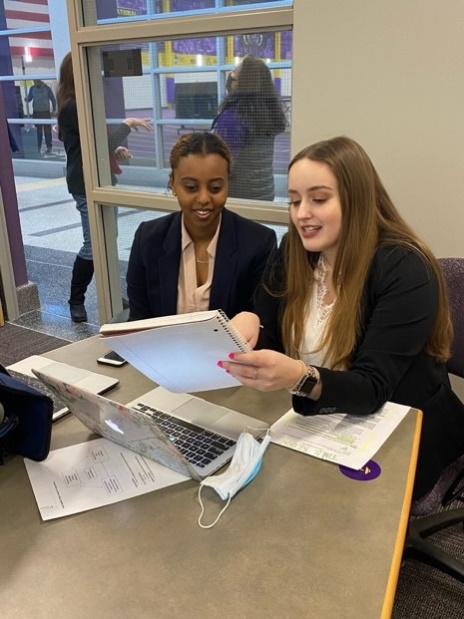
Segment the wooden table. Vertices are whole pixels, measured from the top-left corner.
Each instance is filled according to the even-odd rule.
[[[2,619],[38,619],[56,617],[63,619],[151,618],[162,619],[264,618],[371,619],[390,616],[394,598],[410,504],[417,455],[421,413],[412,409],[375,457],[382,469],[381,476],[370,482],[353,481],[341,474],[337,466],[275,445],[268,446],[261,471],[254,481],[235,497],[217,526],[205,531],[198,526],[197,482],[189,481],[119,503],[61,519],[41,521],[22,458],[12,458],[0,471],[0,594]],[[121,385],[111,392],[112,399],[125,403],[153,387],[151,382],[128,365],[121,368],[97,365],[96,358],[107,349],[96,337],[48,353],[48,357],[121,378]],[[245,387],[199,395],[272,423],[291,406],[288,392],[263,394]],[[78,420],[69,415],[53,427],[52,449],[85,441],[90,434]],[[209,515],[224,505],[216,494],[205,490],[204,496]]]

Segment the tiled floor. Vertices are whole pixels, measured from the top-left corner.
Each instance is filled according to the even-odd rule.
[[[37,284],[40,298],[40,309],[23,314],[13,323],[71,341],[76,341],[97,334],[100,327],[95,282],[92,281],[87,291],[85,304],[88,316],[88,323],[73,323],[70,318],[68,302],[73,262],[82,244],[82,230],[80,217],[72,197],[68,192],[64,177],[54,178],[39,178],[15,175],[15,179],[23,240],[29,281]],[[121,289],[123,297],[126,291],[125,275],[133,238],[136,230],[141,221],[160,216],[164,213],[118,207],[118,230],[117,247],[119,262]],[[161,193],[167,190],[163,187],[150,188]],[[131,185],[129,189],[138,189],[136,185]],[[146,191],[146,187],[140,188]]]

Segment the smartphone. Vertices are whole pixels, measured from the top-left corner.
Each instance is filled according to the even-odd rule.
[[[98,363],[110,365],[115,366],[121,366],[128,362],[122,357],[115,352],[111,351],[106,354],[98,358],[97,361]]]

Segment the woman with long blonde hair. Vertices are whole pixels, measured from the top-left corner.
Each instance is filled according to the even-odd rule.
[[[219,361],[220,365],[244,384],[265,391],[286,388],[293,394],[293,407],[296,412],[307,415],[341,412],[362,415],[372,414],[388,401],[419,408],[425,413],[414,496],[419,498],[432,488],[444,468],[464,452],[464,406],[452,391],[446,368],[453,336],[445,284],[437,261],[430,250],[404,221],[388,195],[369,157],[359,144],[347,137],[338,137],[306,147],[292,159],[289,168],[290,229],[270,262],[255,300],[255,313],[242,313],[233,320],[250,344],[262,349],[233,356],[234,363]]]

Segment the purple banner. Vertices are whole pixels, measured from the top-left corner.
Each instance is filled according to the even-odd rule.
[[[215,8],[215,0],[171,0],[171,12],[179,12],[189,10],[199,10],[211,8]]]
[[[174,40],[172,46],[174,52],[178,54],[187,54],[194,55],[198,54],[211,55],[216,55],[216,39],[212,37],[206,37],[208,38],[194,39],[190,39]]]
[[[256,34],[250,34],[238,35],[234,37],[234,56],[242,57],[249,54],[259,58],[265,59],[267,58],[274,59],[275,55],[275,41],[273,33],[261,34],[254,33]]]
[[[215,0],[171,0],[170,7],[170,12],[177,13],[181,13],[187,11],[195,11],[211,9],[215,9]],[[147,4],[146,0],[117,0],[117,11],[119,15],[147,15]],[[258,4],[262,2],[267,2],[270,0],[236,0],[231,6],[242,6],[248,4]],[[153,12],[157,14],[163,13],[163,0],[155,0]]]
[[[281,33],[281,56],[280,60],[292,60],[293,54],[292,56],[293,45],[292,32],[286,31]]]
[[[251,54],[259,58],[275,60],[292,60],[292,39],[291,32],[285,32],[281,34],[281,57],[276,59],[275,44],[275,33],[234,35],[234,56],[239,57],[243,57],[247,54]],[[173,41],[173,51],[178,54],[185,54],[194,55],[199,54],[216,56],[216,39],[212,37],[197,39],[186,39]]]
[[[198,10],[211,8],[215,8],[215,0],[171,0],[171,12],[177,12],[191,10]],[[245,6],[248,4],[258,4],[271,1],[273,0],[236,0],[230,3],[233,6]],[[276,5],[280,0],[275,0]]]
[[[234,56],[241,58],[248,53],[260,58],[275,61],[292,59],[292,32],[281,32],[280,58],[276,57],[274,33],[259,33],[238,35],[234,36]],[[193,39],[175,40],[172,45],[174,53],[181,54],[195,55],[199,54],[215,56],[217,52],[216,47],[216,38],[211,37]],[[214,9],[216,0],[170,0],[171,12],[179,12],[197,10]],[[116,0],[118,15],[124,16],[147,15],[147,0]],[[159,14],[163,13],[163,0],[156,0],[154,7],[154,12]]]
[[[147,15],[147,4],[146,0],[117,0],[117,9],[118,15],[124,15],[127,10],[126,16],[143,15]]]

